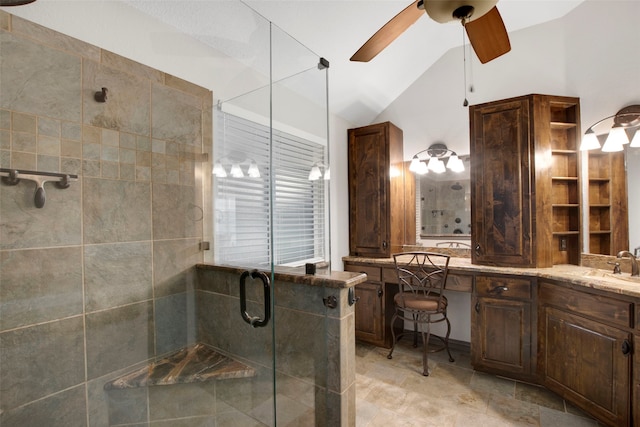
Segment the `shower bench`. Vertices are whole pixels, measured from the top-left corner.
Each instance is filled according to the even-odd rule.
[[[182,349],[162,358],[109,381],[103,386],[108,407],[108,423],[110,427],[145,424],[150,421],[192,426],[215,424],[238,416],[231,406],[215,402],[228,387],[242,387],[245,381],[254,381],[257,376],[256,369],[221,353],[203,344],[199,343]]]
[[[104,390],[136,388],[161,385],[184,384],[223,379],[252,377],[256,374],[254,369],[238,361],[228,357],[202,344],[197,344],[182,349],[162,359],[110,381],[104,385]]]

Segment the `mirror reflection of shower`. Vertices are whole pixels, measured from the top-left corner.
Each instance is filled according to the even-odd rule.
[[[429,172],[423,175],[416,174],[416,188],[419,204],[418,209],[420,237],[428,239],[445,237],[470,238],[471,230],[470,197],[469,161],[468,156],[459,156],[465,167],[465,172],[457,173],[447,169],[444,173],[435,173]]]

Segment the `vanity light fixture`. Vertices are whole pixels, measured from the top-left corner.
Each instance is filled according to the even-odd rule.
[[[315,163],[312,167],[310,171],[308,176],[308,180],[313,181],[320,179],[321,177],[325,180],[330,180],[330,167],[322,163]],[[324,174],[322,173],[321,168],[324,169]]]
[[[640,128],[638,128],[635,132],[635,134],[632,140],[631,139],[630,147],[636,148],[640,148]]]
[[[219,178],[226,178],[227,174],[225,169],[220,161],[217,161],[214,165],[212,172],[213,175]]]
[[[600,148],[604,152],[613,152],[624,151],[624,144],[629,144],[631,131],[636,133],[631,141],[630,147],[640,147],[640,105],[631,105],[622,109],[615,114],[604,118],[600,120],[588,128],[583,137],[580,147],[581,151],[597,149]],[[598,135],[606,136],[604,144],[601,148],[600,141]],[[598,128],[606,128],[606,132],[599,131]]]
[[[413,156],[409,169],[411,171],[421,175],[429,172],[442,173],[449,169],[454,172],[463,172],[465,169],[463,161],[458,156],[456,153],[448,149],[446,145],[442,143],[435,143],[428,148],[419,152]],[[427,157],[421,157],[421,155],[426,153]],[[448,159],[445,167],[444,159]]]
[[[238,161],[237,159],[230,159],[225,157],[215,162],[212,171],[212,175],[218,178],[226,178],[229,176],[236,178],[241,178],[246,176],[241,167],[242,164],[249,164],[247,171],[247,176],[251,178],[259,178],[261,177],[259,169],[255,160],[248,158],[242,161]],[[231,165],[229,172],[227,174],[227,170],[223,164]]]
[[[244,174],[242,170],[239,165],[240,164],[234,163],[231,168],[230,172],[230,176],[236,178],[240,178],[244,177]]]

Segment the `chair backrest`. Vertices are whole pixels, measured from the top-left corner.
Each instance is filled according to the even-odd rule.
[[[445,285],[448,273],[448,267],[450,256],[438,253],[422,252],[404,252],[393,255],[395,265],[398,277],[399,291],[428,296],[443,298],[442,291]]]

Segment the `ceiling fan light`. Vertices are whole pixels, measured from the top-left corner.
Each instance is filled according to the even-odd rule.
[[[20,6],[32,3],[36,1],[37,0],[0,0],[0,7]]]
[[[589,128],[584,135],[581,142],[580,149],[582,151],[590,150],[595,149],[600,149],[600,143],[595,133],[592,128]]]
[[[433,1],[425,0],[424,3],[425,12],[435,21],[441,23],[448,22],[459,19],[454,16],[454,11],[465,6],[471,6],[473,9],[473,17],[477,19],[488,12],[497,4],[498,0],[462,0],[440,1]]]

